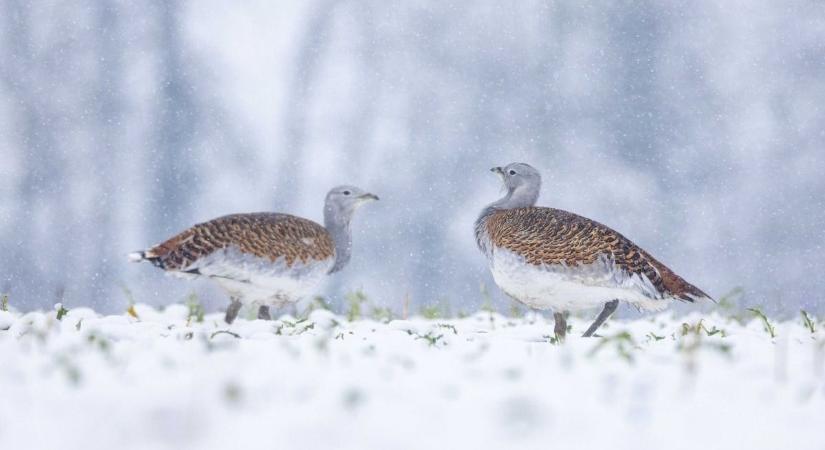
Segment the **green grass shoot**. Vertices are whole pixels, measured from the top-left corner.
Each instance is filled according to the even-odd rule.
[[[770,322],[766,315],[758,308],[748,308],[747,310],[752,313],[762,321],[764,329],[772,338],[776,338],[776,331],[774,326]]]
[[[811,318],[808,313],[804,310],[801,310],[801,314],[803,319],[803,323],[806,329],[808,329],[812,334],[815,333],[816,329],[815,323]]]

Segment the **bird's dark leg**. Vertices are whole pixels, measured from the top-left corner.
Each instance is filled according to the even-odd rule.
[[[559,341],[563,340],[566,336],[567,326],[565,316],[563,312],[555,312],[554,315],[555,324],[554,327],[555,338]]]
[[[585,337],[591,337],[596,330],[608,319],[613,312],[617,309],[619,301],[617,300],[613,300],[606,303],[603,309],[593,323],[582,336]]]
[[[258,314],[258,319],[267,320],[271,320],[271,318],[269,308],[267,305],[262,305],[259,307]]]
[[[232,296],[231,301],[229,306],[226,311],[225,320],[227,324],[231,324],[235,320],[242,305],[240,301],[236,298]]]

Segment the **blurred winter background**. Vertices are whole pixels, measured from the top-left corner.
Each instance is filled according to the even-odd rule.
[[[354,263],[327,286],[331,300],[339,305],[345,293],[361,288],[376,303],[399,310],[405,296],[416,306],[432,305],[472,311],[484,302],[480,287],[486,284],[498,308],[509,304],[494,286],[473,239],[472,224],[479,210],[499,195],[498,182],[487,169],[513,161],[531,162],[545,174],[541,203],[575,211],[618,229],[715,297],[742,286],[745,303],[764,305],[773,312],[825,309],[825,12],[821,1],[581,2],[518,1],[209,1],[85,2],[1,0],[0,5],[0,287],[20,309],[46,307],[61,299],[70,306],[89,305],[103,312],[123,311],[129,289],[137,301],[160,305],[178,301],[194,290],[214,308],[225,305],[224,295],[206,283],[187,283],[167,278],[151,266],[128,264],[125,254],[155,243],[197,222],[228,213],[267,210],[285,211],[320,220],[323,195],[334,183],[354,183],[382,196],[355,218]]]

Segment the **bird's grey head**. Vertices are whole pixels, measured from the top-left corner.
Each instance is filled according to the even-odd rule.
[[[495,167],[490,170],[497,174],[501,178],[507,193],[507,198],[511,200],[512,207],[533,206],[538,198],[541,186],[541,177],[538,171],[527,163],[512,163],[502,167]]]
[[[348,185],[336,186],[328,192],[325,202],[325,215],[327,219],[332,219],[338,222],[349,222],[356,209],[366,203],[378,200],[377,196],[367,192],[355,186]]]
[[[342,269],[350,260],[352,248],[352,238],[350,230],[350,221],[355,211],[365,203],[378,200],[377,196],[352,185],[337,186],[330,190],[326,197],[324,213],[325,227],[331,235],[335,244],[335,261],[328,273],[333,273]]]

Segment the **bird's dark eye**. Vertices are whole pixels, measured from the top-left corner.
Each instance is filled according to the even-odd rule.
[[[352,193],[348,190],[344,190],[346,191],[343,191],[343,194],[348,196],[349,195]]]
[[[511,169],[510,171],[509,169],[509,174],[511,175],[515,175],[516,173],[516,171]]]

